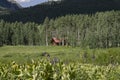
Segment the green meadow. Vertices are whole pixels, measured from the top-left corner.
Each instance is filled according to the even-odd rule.
[[[18,63],[23,64],[27,62],[28,63],[32,61],[30,60],[34,60],[37,61],[45,58],[49,58],[45,56],[42,56],[43,53],[48,53],[50,56],[51,61],[52,59],[57,58],[57,59],[66,63],[74,62],[87,63],[99,65],[117,64],[120,64],[120,48],[116,48],[100,49],[94,49],[84,48],[76,47],[60,46],[2,46],[4,47],[0,47],[0,62],[3,63],[9,63],[13,61],[17,62]]]
[[[120,48],[96,49],[82,48],[78,47],[58,46],[2,46],[4,47],[0,47],[0,80],[44,80],[120,80]],[[42,55],[46,53],[48,55]]]

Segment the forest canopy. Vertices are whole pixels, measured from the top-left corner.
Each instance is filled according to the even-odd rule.
[[[105,12],[101,12],[91,15],[85,15],[81,14],[77,15],[68,15],[56,18],[57,19],[49,19],[47,16],[43,24],[37,24],[33,22],[21,23],[23,22],[17,22],[17,21],[13,23],[7,22],[3,20],[0,21],[0,45],[46,45],[46,38],[47,40],[48,45],[51,45],[50,41],[52,37],[55,37],[62,38],[66,39],[70,46],[77,46],[84,47],[88,46],[91,48],[104,48],[115,47],[119,47],[120,45],[120,11],[107,11]]]

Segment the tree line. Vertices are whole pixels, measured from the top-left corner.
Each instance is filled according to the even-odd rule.
[[[91,48],[103,48],[116,47],[120,47],[120,11],[109,11],[105,12],[100,12],[95,14],[87,15],[80,14],[78,15],[68,15],[56,18],[57,19],[50,19],[47,17],[45,18],[44,23],[40,24],[39,24],[32,22],[23,23],[21,22],[13,22],[15,23],[6,22],[3,20],[0,21],[0,44],[3,45],[51,45],[51,43],[50,42],[52,37],[56,37],[61,39],[65,39],[69,44],[71,46],[76,46],[85,47],[89,46]]]

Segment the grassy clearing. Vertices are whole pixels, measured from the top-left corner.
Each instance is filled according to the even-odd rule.
[[[47,58],[43,56],[40,55],[44,52],[46,52],[50,54],[51,58],[51,59],[55,57],[56,57],[62,61],[67,62],[65,63],[74,62],[89,63],[103,65],[103,64],[106,65],[111,63],[114,64],[120,64],[120,48],[116,48],[102,49],[82,49],[78,47],[74,47],[73,49],[73,47],[59,46],[47,46],[49,47],[43,46],[2,46],[4,47],[0,47],[0,62],[3,63],[9,63],[13,61],[16,61],[18,63],[24,63],[29,62],[33,59],[35,60],[39,60],[43,58]]]

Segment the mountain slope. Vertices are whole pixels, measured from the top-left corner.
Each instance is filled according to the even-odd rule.
[[[10,10],[6,8],[0,6],[0,16],[3,15],[9,14],[10,12]]]
[[[20,8],[22,7],[17,3],[17,2],[13,0],[8,0],[10,1],[6,0],[0,0],[0,6],[11,10],[16,10]]]
[[[14,11],[19,9],[22,8],[18,3],[13,0],[10,1],[6,0],[0,0],[0,15],[2,15],[10,13],[10,11]]]
[[[33,22],[42,23],[44,21],[45,17],[54,18],[61,16],[63,16],[69,14],[91,14],[102,11],[118,10],[120,10],[120,0],[65,0],[63,1],[51,1],[37,5],[36,6],[24,9],[14,12],[12,12],[12,13],[8,15],[2,16],[0,18],[5,20],[6,21],[14,22],[15,21],[19,21],[26,22],[30,21]]]

